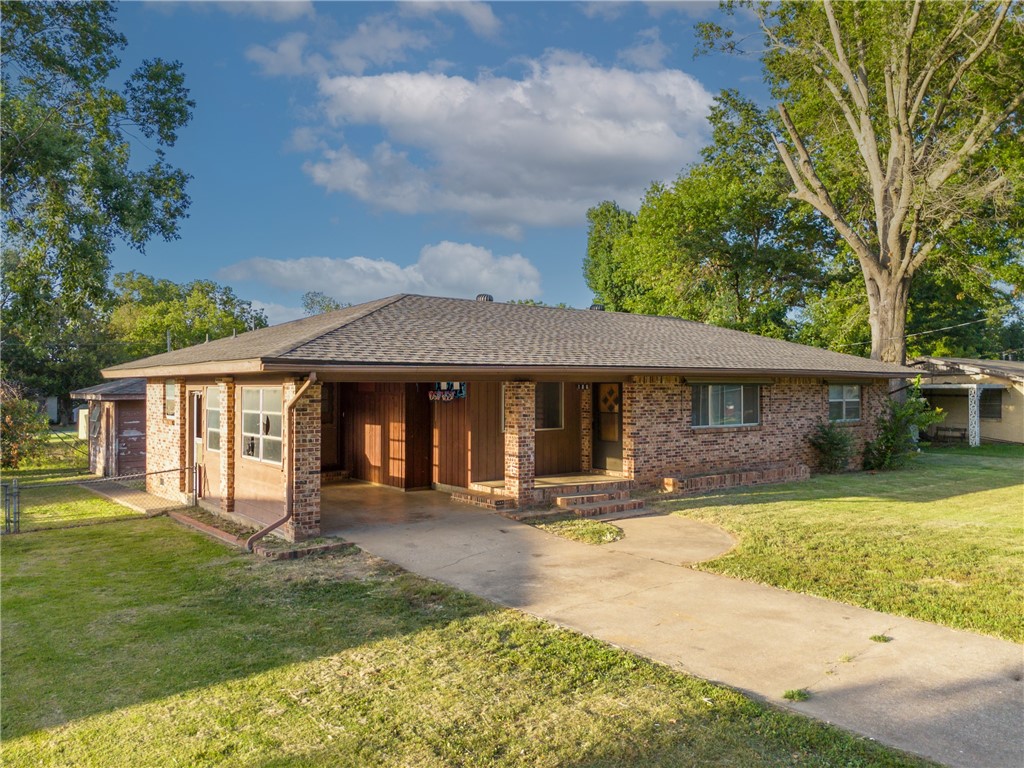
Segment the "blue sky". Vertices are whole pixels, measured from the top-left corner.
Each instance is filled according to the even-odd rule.
[[[203,277],[228,284],[278,322],[301,316],[300,297],[311,289],[354,303],[400,292],[469,297],[485,291],[499,300],[532,299],[583,307],[593,300],[581,274],[586,245],[586,209],[608,198],[634,210],[652,180],[670,180],[695,159],[708,138],[707,111],[716,92],[731,87],[761,101],[766,95],[756,59],[713,55],[694,58],[694,22],[721,15],[714,3],[314,3],[124,3],[118,6],[118,26],[130,42],[121,59],[126,70],[152,56],[181,62],[197,108],[168,159],[195,177],[188,188],[193,202],[177,241],[149,243],[145,255],[123,247],[113,255],[114,271],[133,270],[181,282]],[[149,150],[137,145],[142,161]]]

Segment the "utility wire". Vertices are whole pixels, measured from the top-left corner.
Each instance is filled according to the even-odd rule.
[[[961,327],[975,324],[988,322],[987,318],[978,320],[970,321],[941,328],[909,334],[905,334],[904,338],[909,338],[932,334]],[[870,345],[871,341],[858,342],[836,346],[837,349]],[[898,337],[890,337],[882,340],[885,341],[893,340]]]

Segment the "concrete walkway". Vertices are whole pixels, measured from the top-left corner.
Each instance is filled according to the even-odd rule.
[[[335,531],[367,551],[418,573],[592,636],[708,680],[715,681],[890,745],[949,765],[967,768],[1020,768],[1024,763],[1024,650],[1016,644],[679,567],[729,549],[732,539],[711,527],[664,515],[615,522],[627,532],[624,541],[601,547],[575,543],[480,510],[440,503],[432,494],[417,502],[416,514],[381,525],[368,516],[338,520]],[[811,691],[810,700],[794,704],[781,699],[785,690],[801,688]],[[872,642],[871,635],[891,636],[889,643]]]

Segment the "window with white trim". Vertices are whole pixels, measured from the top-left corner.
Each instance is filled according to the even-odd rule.
[[[752,426],[760,424],[759,404],[760,396],[760,386],[756,384],[700,384],[692,386],[692,425],[696,427]]]
[[[861,417],[861,386],[854,384],[830,384],[829,389],[829,420],[833,422],[859,421]]]
[[[220,387],[207,387],[205,397],[206,423],[206,450],[211,451],[220,451]]]
[[[164,412],[165,418],[175,418],[177,413],[177,386],[175,381],[167,381],[164,386]]]
[[[242,456],[265,462],[280,463],[282,459],[282,390],[278,387],[243,387],[242,392]]]

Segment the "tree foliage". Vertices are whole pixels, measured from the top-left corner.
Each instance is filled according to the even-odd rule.
[[[110,332],[119,345],[119,356],[126,360],[159,353],[166,350],[168,334],[173,348],[180,348],[267,326],[267,319],[263,310],[253,309],[249,301],[238,298],[231,288],[204,279],[182,284],[133,272],[115,274],[113,281],[115,294],[114,305],[110,319]]]
[[[342,303],[320,291],[309,291],[303,294],[301,301],[304,313],[309,316],[320,314],[337,310],[350,305],[346,303]]]
[[[783,126],[773,139],[793,185],[792,197],[818,210],[857,259],[866,290],[873,358],[901,362],[905,359],[905,325],[913,278],[927,265],[955,273],[958,281],[975,280],[990,291],[1005,281],[1019,291],[1021,244],[1020,216],[1024,195],[1024,145],[1020,140],[1020,107],[1024,97],[1024,33],[1019,2],[834,2],[815,2],[748,3],[759,18],[766,46],[762,59]],[[699,27],[707,44],[733,50],[738,46],[730,31],[711,23]]]
[[[0,379],[0,467],[17,469],[22,461],[31,459],[41,448],[48,430],[47,420],[38,403],[31,400],[24,386],[19,383]]]
[[[793,327],[788,313],[819,285],[822,263],[833,257],[834,249],[807,207],[788,198],[787,172],[775,154],[771,139],[770,118],[736,93],[727,91],[719,96],[709,118],[713,127],[713,143],[703,151],[703,161],[683,172],[671,186],[652,184],[635,216],[609,201],[589,210],[590,231],[584,273],[598,300],[613,309],[652,314],[673,315],[772,336],[789,336]]]
[[[51,365],[68,369],[71,387],[89,383],[96,366],[83,359],[83,349],[93,348],[103,340],[88,338],[90,325],[105,315],[109,298],[109,255],[119,240],[141,250],[152,236],[173,239],[190,202],[185,190],[188,175],[166,162],[165,151],[176,143],[178,131],[190,121],[192,106],[179,64],[156,59],[143,61],[118,89],[109,83],[127,41],[114,27],[114,5],[104,2],[22,2],[5,4],[0,24],[4,62],[2,74],[0,213],[4,242],[4,288],[2,308],[4,331],[4,375],[33,380],[48,394],[67,395],[68,377],[45,378],[38,373]],[[80,370],[79,380],[69,373]]]

